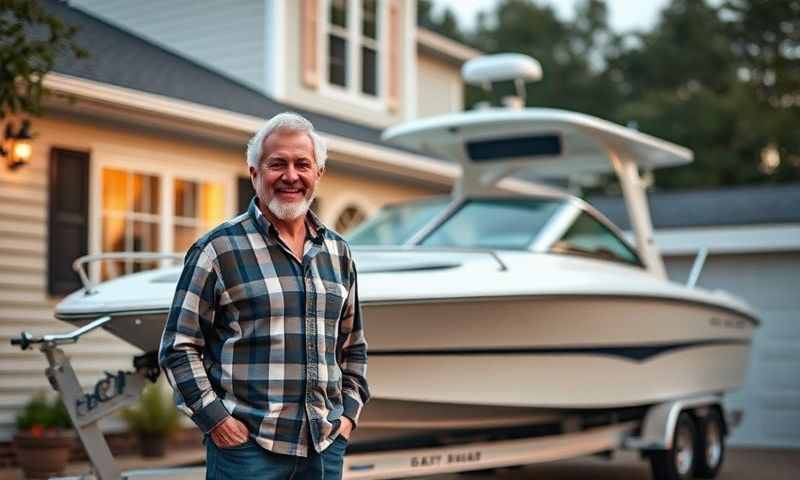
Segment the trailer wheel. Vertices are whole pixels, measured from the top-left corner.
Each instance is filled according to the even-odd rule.
[[[712,479],[716,477],[721,467],[724,458],[725,450],[725,446],[724,425],[722,417],[718,409],[712,408],[706,416],[699,422],[698,435],[699,454],[697,460],[697,465],[695,475],[700,478]]]
[[[697,446],[697,428],[694,420],[687,412],[682,412],[678,418],[675,428],[672,447],[667,450],[659,450],[650,452],[650,460],[652,473],[655,480],[687,480],[693,477],[699,452]]]

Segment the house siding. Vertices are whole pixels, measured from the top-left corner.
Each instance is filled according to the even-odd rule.
[[[426,86],[418,90],[417,107],[417,114],[419,118],[454,112],[459,112],[463,110],[464,89],[459,68],[450,63],[420,54],[417,63],[417,84]]]
[[[134,2],[123,0],[72,0],[71,4],[165,48],[194,60],[221,73],[225,74],[267,94],[271,93],[268,89],[275,86],[265,82],[265,54],[267,47],[265,21],[267,4],[266,0],[172,0],[168,2],[156,0],[142,0]]]

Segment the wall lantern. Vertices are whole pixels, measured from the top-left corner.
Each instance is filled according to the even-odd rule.
[[[6,158],[6,162],[10,170],[14,170],[29,163],[32,153],[32,137],[30,133],[30,120],[22,120],[19,130],[15,131],[13,123],[9,122],[6,126],[5,131],[5,136],[0,151],[0,155]]]

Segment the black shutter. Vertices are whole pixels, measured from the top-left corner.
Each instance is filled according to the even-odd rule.
[[[238,187],[237,196],[238,200],[237,209],[239,213],[245,212],[249,206],[251,200],[255,194],[250,177],[238,177]]]
[[[49,169],[48,250],[48,294],[61,295],[83,288],[79,278],[72,268],[72,264],[75,259],[88,253],[88,239],[89,163],[89,153],[54,148],[51,151]]]

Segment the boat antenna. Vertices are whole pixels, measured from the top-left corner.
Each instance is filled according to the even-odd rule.
[[[540,63],[530,56],[516,53],[497,54],[481,56],[468,61],[462,66],[462,77],[465,83],[481,87],[486,91],[491,91],[495,83],[512,81],[516,92],[516,96],[507,96],[502,99],[503,105],[508,108],[519,109],[524,108],[526,101],[526,83],[538,81],[542,78],[542,69]]]

